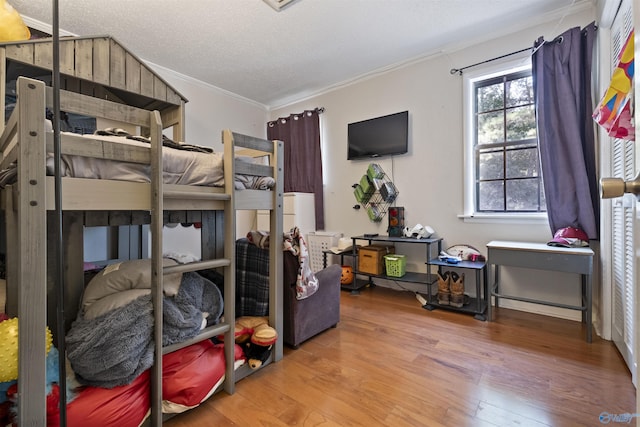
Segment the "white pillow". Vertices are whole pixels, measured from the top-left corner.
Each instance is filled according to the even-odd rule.
[[[109,310],[120,307],[140,296],[150,292],[151,286],[151,260],[147,259],[127,261],[109,265],[106,267],[91,280],[85,289],[82,301],[82,310],[84,314],[91,313],[95,317]],[[182,273],[175,273],[164,276],[163,281],[164,293],[168,296],[175,296],[178,291],[182,277]],[[163,265],[175,265],[178,263],[171,259],[163,258]],[[111,297],[110,301],[102,302],[95,309],[91,310],[91,306],[101,300]],[[122,293],[131,290],[146,291]]]
[[[129,290],[123,290],[104,297],[87,306],[83,315],[84,319],[89,320],[96,318],[111,311],[127,304],[139,297],[150,294],[150,289],[133,289]]]

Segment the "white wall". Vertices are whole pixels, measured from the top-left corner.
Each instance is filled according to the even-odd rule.
[[[508,240],[546,242],[552,237],[547,223],[468,223],[457,216],[463,214],[463,130],[462,77],[450,74],[450,69],[459,68],[531,46],[540,35],[549,40],[573,26],[584,26],[596,19],[594,10],[586,10],[574,15],[559,19],[500,38],[457,51],[422,60],[391,71],[361,80],[300,102],[272,110],[270,120],[315,107],[325,107],[325,112],[321,116],[325,182],[325,218],[327,230],[342,232],[346,237],[371,232],[386,234],[386,218],[380,223],[369,222],[363,209],[353,210],[355,202],[351,185],[359,180],[368,165],[368,161],[347,161],[347,123],[406,110],[410,113],[409,154],[376,160],[393,180],[400,193],[395,205],[405,207],[406,222],[411,225],[419,223],[433,227],[444,240],[444,247],[461,243],[471,244],[486,255],[486,244],[492,240]],[[579,279],[577,275],[511,268],[502,268],[501,291],[529,297],[549,298],[562,303],[579,305]],[[580,312],[504,300],[500,305],[579,320]],[[408,255],[407,269],[425,272],[424,248],[420,245],[396,247],[396,252]],[[473,293],[473,273],[467,272],[467,292]]]

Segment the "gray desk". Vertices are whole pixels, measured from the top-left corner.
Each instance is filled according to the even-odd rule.
[[[554,247],[541,243],[537,243],[502,241],[492,241],[487,244],[488,254],[488,268],[490,273],[492,264],[494,267],[495,281],[490,287],[487,309],[488,321],[492,320],[491,296],[495,297],[495,306],[498,307],[500,298],[515,300],[569,309],[580,310],[582,314],[582,321],[587,325],[587,342],[592,342],[592,280],[593,260],[594,252],[589,248],[572,248]],[[538,300],[510,295],[502,295],[499,290],[499,266],[509,266],[525,268],[576,273],[581,275],[581,306],[574,306],[548,301]]]

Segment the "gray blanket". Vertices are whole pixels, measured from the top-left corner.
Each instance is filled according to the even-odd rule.
[[[144,295],[125,305],[93,319],[88,320],[80,317],[75,321],[66,337],[67,352],[69,360],[80,384],[109,388],[131,383],[136,377],[153,364],[153,312],[150,295]],[[175,297],[165,297],[163,305],[164,320],[163,327],[163,345],[184,341],[197,335],[203,324],[204,313],[208,313],[207,325],[218,323],[223,309],[222,295],[217,286],[196,273],[184,273],[178,293]]]
[[[203,321],[203,312],[206,317],[207,326],[217,324],[222,314],[223,308],[222,296],[218,287],[208,280],[196,273],[184,273],[178,294],[173,298],[164,298],[163,311],[164,315],[163,332],[163,346],[181,342],[196,335],[201,328]]]

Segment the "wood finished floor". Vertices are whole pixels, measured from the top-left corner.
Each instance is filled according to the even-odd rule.
[[[323,333],[304,343],[296,350],[285,347],[285,356],[282,360],[238,382],[233,396],[220,392],[197,408],[168,420],[165,425],[174,427],[245,426],[470,426],[475,427],[494,426],[598,426],[600,413],[618,414],[635,413],[635,392],[628,369],[612,343],[595,336],[592,344],[586,344],[584,328],[581,323],[500,308],[492,323],[475,320],[473,316],[442,310],[428,311],[420,307],[412,293],[374,287],[355,295],[343,291],[341,298],[341,320],[338,326]]]

